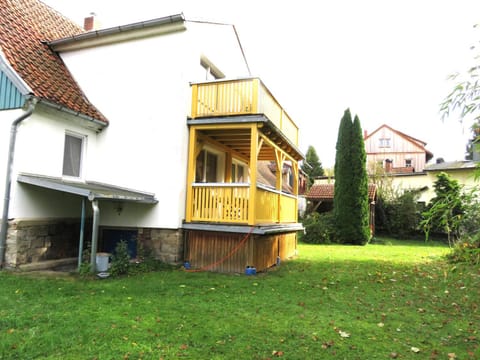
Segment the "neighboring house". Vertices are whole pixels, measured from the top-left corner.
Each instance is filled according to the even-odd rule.
[[[0,2],[0,177],[7,179],[0,191],[4,195],[0,241],[0,262],[3,267],[17,267],[28,263],[67,257],[77,257],[87,242],[91,242],[93,266],[97,250],[111,252],[120,240],[127,240],[132,257],[139,245],[152,251],[157,258],[170,263],[188,260],[193,267],[240,273],[247,266],[254,266],[261,271],[296,252],[296,231],[302,227],[297,221],[298,163],[303,157],[298,148],[298,128],[259,79],[249,77],[249,69],[234,27],[230,25],[187,20],[180,14],[113,28],[86,32],[51,8],[36,0]],[[287,191],[281,172],[275,171],[275,187],[258,185],[258,164],[263,161],[273,162],[278,170],[287,163],[294,175]],[[238,249],[230,258],[225,255],[233,249]]]
[[[426,164],[429,160],[433,158],[433,154],[425,148],[426,143],[394,129],[387,125],[383,125],[368,135],[365,131],[364,137],[367,159],[367,169],[369,173],[377,171],[378,167],[382,168],[388,173],[406,173],[423,172]]]
[[[334,183],[324,183],[321,181],[316,181],[307,192],[306,197],[310,211],[312,212],[316,211],[321,213],[331,211],[333,210],[334,194]],[[377,188],[375,184],[369,184],[368,187],[369,209],[369,221],[371,233],[373,236],[375,233],[375,210],[376,192]]]
[[[448,161],[450,162],[439,161],[436,163],[426,165],[423,173],[407,174],[387,177],[391,182],[392,189],[411,190],[418,190],[418,201],[428,204],[435,195],[434,183],[437,181],[437,175],[441,172],[447,173],[453,180],[457,180],[463,187],[467,191],[471,190],[478,186],[478,182],[475,178],[475,172],[478,171],[478,162],[465,160],[459,161]]]

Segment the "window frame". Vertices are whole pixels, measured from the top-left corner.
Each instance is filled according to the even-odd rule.
[[[381,137],[383,138],[379,138],[379,147],[382,148],[390,148],[391,146],[391,138]]]
[[[87,137],[86,135],[77,133],[70,131],[66,131],[64,135],[64,141],[62,163],[62,177],[70,179],[83,180],[84,174],[84,166]],[[76,164],[71,164],[72,170],[72,174],[67,174],[66,164],[67,148],[67,138],[72,138],[80,141],[80,148],[78,156],[78,161],[74,160]],[[74,150],[70,147],[70,151]],[[78,172],[78,175],[75,173]],[[75,169],[73,169],[74,165]],[[78,171],[77,169],[78,165]]]

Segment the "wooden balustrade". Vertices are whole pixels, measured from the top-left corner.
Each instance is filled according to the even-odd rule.
[[[224,116],[258,114],[264,114],[276,127],[282,131],[285,135],[294,145],[298,146],[298,127],[289,116],[261,81],[257,78],[248,78],[246,79],[226,80],[192,84],[192,95],[191,118]]]
[[[295,196],[262,187],[257,187],[256,201],[255,205],[255,219],[250,223],[248,216],[250,192],[249,184],[230,184],[226,183],[219,184],[215,183],[201,184],[197,183],[193,185],[193,191],[192,204],[187,204],[188,211],[191,211],[191,220],[205,222],[251,224],[263,224],[297,222],[297,200]]]

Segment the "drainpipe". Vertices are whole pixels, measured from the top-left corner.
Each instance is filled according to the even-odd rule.
[[[78,260],[78,270],[79,272],[81,267],[82,261],[83,252],[84,236],[85,218],[86,198],[82,196],[81,218],[80,231],[79,241]]]
[[[21,116],[14,120],[11,126],[8,155],[4,194],[3,211],[0,228],[0,268],[4,268],[4,263],[6,244],[7,237],[8,217],[10,202],[10,197],[12,178],[12,174],[17,128],[21,122],[31,116],[34,110],[37,100],[35,99],[28,100],[28,107],[24,113]]]
[[[92,203],[93,215],[92,234],[91,247],[91,257],[90,261],[91,265],[91,272],[95,273],[96,271],[96,260],[97,246],[98,238],[99,216],[99,212],[100,212],[98,204],[98,200],[94,199],[91,199]]]

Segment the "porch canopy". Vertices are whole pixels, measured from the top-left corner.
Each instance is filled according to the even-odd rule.
[[[99,211],[98,200],[141,203],[148,204],[156,204],[158,201],[153,194],[97,182],[83,182],[71,181],[61,178],[51,177],[33,174],[19,174],[16,180],[20,183],[37,186],[43,188],[62,192],[80,196],[82,197],[81,224],[79,245],[78,266],[80,267],[83,248],[83,240],[85,216],[85,203],[87,198],[91,202],[93,211],[92,241],[91,248],[91,268],[92,272],[96,272],[96,258],[98,234],[99,222]]]
[[[154,204],[159,201],[150,193],[127,189],[112,185],[88,181],[84,182],[70,181],[60,178],[41,176],[43,175],[21,174],[17,178],[18,182],[37,186],[49,189],[68,193],[85,197],[91,201],[95,200],[106,200],[143,203],[150,204]]]

